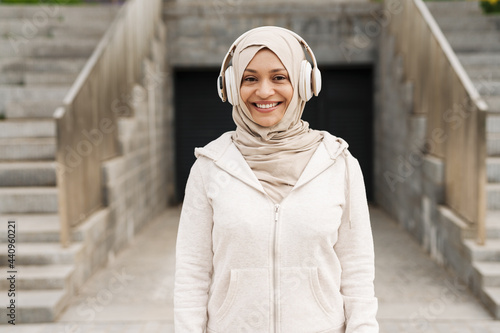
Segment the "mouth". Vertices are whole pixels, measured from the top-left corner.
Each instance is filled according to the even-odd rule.
[[[260,102],[262,103],[252,103],[252,104],[258,111],[263,112],[270,112],[276,109],[282,102],[268,102],[264,103]]]

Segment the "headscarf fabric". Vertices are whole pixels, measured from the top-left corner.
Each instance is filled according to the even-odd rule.
[[[237,87],[239,104],[233,107],[232,115],[237,127],[232,139],[235,144],[273,202],[278,204],[291,191],[323,138],[320,132],[309,128],[309,124],[301,119],[305,106],[305,101],[299,97],[299,76],[302,62],[305,58],[304,50],[296,37],[285,29],[276,27],[262,27],[250,31],[238,44],[235,49],[232,61]],[[261,126],[253,120],[250,112],[239,93],[244,71],[257,52],[266,48],[273,52],[281,61],[288,73],[293,89],[293,96],[281,120],[275,125],[268,127]]]

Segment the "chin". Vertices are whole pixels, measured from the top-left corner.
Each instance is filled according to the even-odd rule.
[[[284,115],[284,112],[283,114],[268,116],[270,117],[263,117],[259,114],[252,114],[252,118],[254,119],[254,122],[263,127],[271,127],[275,125],[280,122]],[[259,116],[257,117],[254,116]]]
[[[273,118],[271,119],[255,119],[254,121],[259,125],[263,127],[270,127],[275,125],[281,120],[279,119]]]
[[[271,127],[277,123],[278,122],[258,122],[259,125],[263,127]]]

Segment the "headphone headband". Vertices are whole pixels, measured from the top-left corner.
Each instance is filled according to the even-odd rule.
[[[288,29],[282,27],[272,26],[262,26],[250,30],[244,33],[237,38],[233,43],[226,54],[222,63],[217,85],[219,90],[219,95],[224,103],[227,100],[226,91],[224,88],[225,72],[234,54],[234,52],[239,42],[249,34],[256,31],[265,29],[269,28],[278,29],[285,31],[295,37],[302,46],[307,52],[312,59],[313,65],[314,70],[319,72],[317,65],[316,59],[311,49],[305,40],[300,36],[296,33]],[[315,91],[316,89],[316,82],[313,81],[313,87],[314,93],[316,96],[319,91]],[[321,86],[318,88],[321,89]]]

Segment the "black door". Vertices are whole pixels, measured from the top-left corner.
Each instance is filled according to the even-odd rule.
[[[373,196],[373,129],[373,77],[371,67],[349,67],[322,69],[322,89],[318,97],[314,97],[307,103],[302,118],[310,123],[311,128],[327,131],[336,136],[343,138],[349,145],[349,149],[353,156],[357,158],[361,166],[364,176],[368,200],[372,200]]]
[[[184,196],[184,191],[190,169],[195,160],[194,147],[202,147],[222,134],[227,131],[236,129],[232,117],[232,107],[228,102],[223,103],[218,96],[216,83],[219,72],[217,69],[177,69],[174,74],[175,135],[176,141],[175,145],[176,187],[176,197],[181,202]]]
[[[310,123],[311,128],[325,130],[348,141],[351,153],[359,160],[364,174],[368,198],[371,199],[373,191],[372,184],[373,110],[373,80],[371,67],[346,67],[322,69],[323,87],[319,97],[314,97],[308,102],[302,118]],[[228,103],[222,103],[218,96],[216,88],[216,81],[219,69],[176,69],[174,76],[175,119],[176,141],[176,184],[177,198],[181,201],[184,195],[184,190],[190,169],[195,160],[194,147],[201,147],[220,136],[223,132],[236,129],[232,117],[232,106]]]

